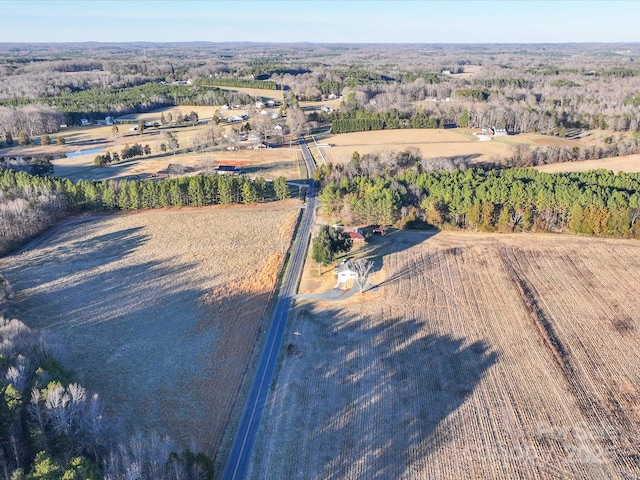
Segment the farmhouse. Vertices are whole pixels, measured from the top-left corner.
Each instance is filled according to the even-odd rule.
[[[347,260],[342,262],[334,271],[337,276],[337,282],[334,288],[339,288],[340,286],[347,287],[347,282],[350,280],[357,280],[358,274],[351,260]]]
[[[509,133],[505,127],[495,127],[493,130],[493,135],[496,136],[507,136],[510,134]]]

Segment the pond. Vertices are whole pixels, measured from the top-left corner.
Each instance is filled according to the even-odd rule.
[[[103,148],[90,149],[86,150],[79,150],[75,152],[70,152],[66,154],[66,158],[70,158],[82,155],[86,155],[97,154],[102,152],[107,149],[103,147]]]

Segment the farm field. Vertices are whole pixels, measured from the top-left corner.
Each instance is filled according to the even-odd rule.
[[[192,445],[213,456],[221,444],[256,343],[262,333],[263,317],[282,262],[282,249],[290,240],[298,210],[288,201],[268,207],[187,209],[160,211],[110,217],[64,228],[33,251],[0,261],[0,270],[16,290],[16,316],[29,325],[44,329],[59,338],[68,364],[88,391],[100,393],[110,414],[122,419],[125,428],[168,433],[183,449]]]
[[[56,175],[66,177],[73,180],[86,179],[104,180],[135,176],[143,178],[155,175],[162,171],[166,170],[169,164],[173,164],[190,167],[195,171],[211,171],[219,164],[231,164],[243,168],[244,172],[251,176],[261,176],[268,180],[281,176],[291,179],[301,178],[299,164],[301,156],[299,148],[295,146],[291,148],[286,147],[275,149],[220,151],[201,153],[187,153],[163,155],[152,154],[151,156],[132,159],[101,168],[95,166],[93,162],[96,154],[80,155],[75,157],[53,160]],[[118,152],[121,147],[106,150]]]
[[[491,160],[508,156],[513,151],[512,147],[499,142],[480,142],[469,132],[458,129],[445,130],[439,129],[401,129],[350,133],[331,135],[317,135],[316,140],[321,144],[331,143],[332,147],[322,149],[328,161],[334,163],[343,163],[349,161],[354,151],[358,151],[361,155],[369,153],[394,152],[404,151],[409,147],[416,147],[424,158],[442,157],[464,157],[471,163]]]
[[[358,151],[362,155],[368,153],[400,152],[410,147],[416,147],[424,158],[446,157],[451,158],[463,158],[470,164],[492,161],[497,162],[514,154],[516,145],[527,145],[533,148],[544,146],[565,148],[582,147],[601,143],[604,133],[590,133],[579,139],[566,139],[538,134],[521,134],[494,138],[489,141],[480,142],[473,134],[474,129],[400,129],[336,134],[316,135],[316,141],[324,144],[331,143],[333,147],[324,147],[323,152],[328,161],[335,163],[343,163],[349,161],[354,151]]]
[[[637,242],[562,236],[396,232],[389,235],[387,244],[375,246],[370,255],[383,258],[383,279],[376,289],[340,302],[300,301],[290,323],[290,337],[285,340],[281,367],[261,427],[248,478],[352,479],[511,478],[636,478],[640,473],[640,358],[637,354],[640,344],[640,249]]]
[[[551,164],[535,167],[539,171],[552,173],[555,172],[577,172],[595,169],[604,169],[611,170],[615,172],[640,172],[640,153],[633,155],[629,155],[592,160]]]

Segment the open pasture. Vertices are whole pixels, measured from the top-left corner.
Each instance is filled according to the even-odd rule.
[[[412,146],[418,149],[424,158],[444,157],[459,158],[463,157],[470,163],[494,160],[509,156],[514,148],[501,142],[479,142],[470,131],[458,129],[445,130],[441,129],[401,129],[350,133],[333,135],[329,134],[315,137],[319,143],[334,145],[323,149],[327,161],[335,163],[343,163],[349,161],[355,150],[361,155],[369,153],[392,152],[401,152]]]
[[[298,211],[283,204],[281,208],[217,208],[174,210],[115,216],[63,228],[42,245],[22,255],[2,260],[0,271],[15,286],[17,316],[30,326],[44,329],[58,337],[66,355],[66,363],[88,391],[99,393],[111,415],[122,419],[126,429],[167,433],[184,448],[194,445],[210,455],[215,455],[220,446],[263,324],[263,317],[282,264],[282,248],[290,239]]]
[[[556,172],[577,172],[598,169],[604,169],[611,170],[615,172],[640,172],[640,154],[629,155],[592,160],[579,161],[575,162],[566,162],[546,165],[535,167],[539,171],[551,173]]]
[[[132,159],[104,167],[96,167],[93,162],[95,154],[85,155],[69,158],[54,160],[55,171],[57,175],[69,178],[73,180],[86,179],[104,180],[109,179],[129,178],[135,176],[142,178],[150,177],[166,170],[169,164],[174,164],[189,168],[196,172],[212,172],[215,167],[220,164],[235,165],[241,167],[248,176],[261,176],[268,180],[281,176],[291,179],[300,178],[300,150],[295,145],[292,149],[287,147],[275,149],[220,151],[201,153],[157,154],[153,148],[151,156]],[[120,151],[112,148],[106,151]],[[138,143],[145,144],[144,140]]]
[[[376,289],[340,302],[300,301],[289,330],[298,332],[285,340],[282,366],[263,420],[249,478],[351,479],[512,478],[636,478],[640,473],[640,356],[640,249],[637,242],[561,236],[496,236],[475,234],[398,232],[388,235],[386,246],[375,246],[369,255],[382,260],[383,279]]]
[[[330,147],[322,147],[328,162],[343,163],[349,161],[355,150],[361,155],[369,153],[401,152],[410,147],[416,148],[423,158],[443,157],[464,159],[467,164],[486,162],[499,162],[503,159],[513,156],[517,145],[527,146],[532,149],[546,146],[556,148],[564,148],[583,147],[599,143],[599,136],[592,135],[579,139],[567,139],[536,134],[521,134],[504,137],[495,137],[489,141],[480,142],[473,133],[475,129],[411,129],[389,130],[319,135],[315,136],[318,143],[334,145]]]

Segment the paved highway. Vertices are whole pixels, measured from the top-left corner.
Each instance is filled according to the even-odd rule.
[[[267,335],[263,351],[257,367],[255,377],[248,396],[246,405],[238,426],[234,440],[223,474],[223,480],[237,480],[245,478],[262,415],[268,396],[279,353],[283,340],[292,298],[297,290],[309,242],[315,207],[315,191],[312,179],[311,181],[306,203],[293,245],[291,257],[280,288],[276,308]],[[308,170],[311,178],[315,167],[313,159],[305,142],[301,137],[299,142]]]

